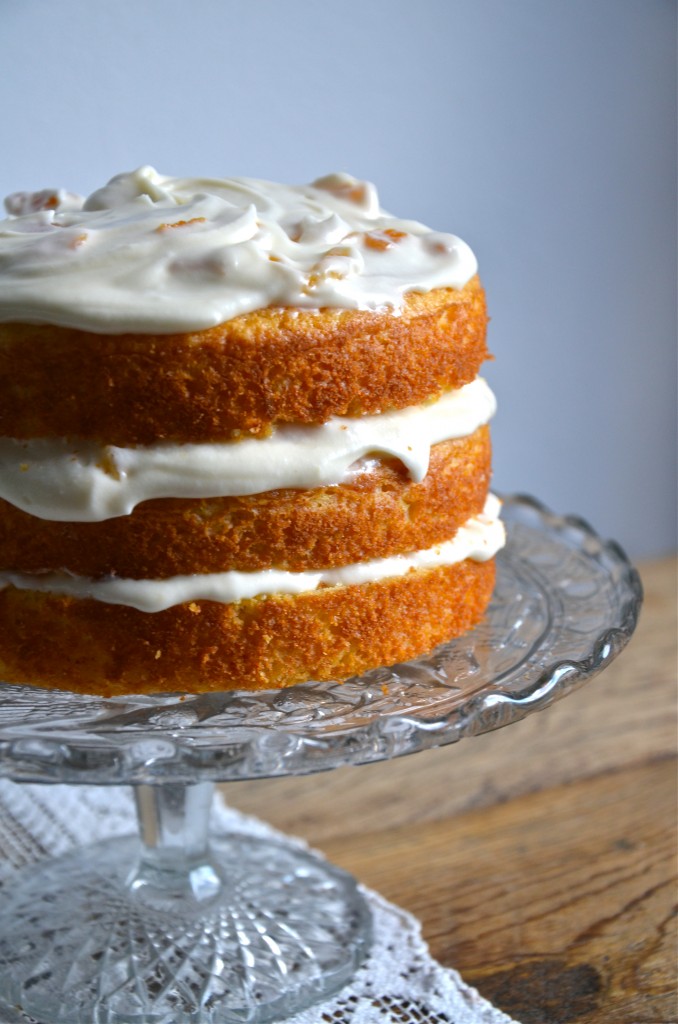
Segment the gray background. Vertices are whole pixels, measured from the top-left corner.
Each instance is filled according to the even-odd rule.
[[[385,208],[465,237],[478,255],[492,315],[490,343],[497,360],[487,372],[501,404],[494,426],[496,488],[532,492],[560,512],[578,512],[637,557],[660,555],[676,545],[676,7],[672,0],[357,0],[113,0],[0,0],[0,193],[58,185],[87,193],[117,172],[150,162],[166,174],[247,175],[300,183],[339,168],[377,182]]]

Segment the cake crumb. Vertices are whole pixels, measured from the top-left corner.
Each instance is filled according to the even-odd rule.
[[[172,223],[166,222],[160,225],[155,229],[157,233],[162,233],[170,229],[187,226],[198,223],[203,223],[207,220],[205,217],[197,217],[187,220],[180,220]]]
[[[383,231],[371,233],[365,233],[364,238],[364,243],[365,247],[378,251],[384,251],[393,247],[393,243],[397,242],[406,237],[406,233],[392,229],[387,229]]]
[[[161,657],[162,653],[162,651],[161,650],[157,650],[155,654],[155,660],[157,660]]]
[[[199,614],[201,610],[199,606],[196,602],[191,602],[188,606],[189,611],[194,614]]]

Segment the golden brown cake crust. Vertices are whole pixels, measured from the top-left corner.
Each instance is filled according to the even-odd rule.
[[[4,624],[0,645],[0,679],[107,696],[127,693],[281,688],[308,679],[344,679],[372,668],[408,659],[466,631],[480,620],[490,599],[495,576],[494,561],[479,563],[467,560],[451,567],[413,571],[402,577],[346,587],[328,587],[308,594],[262,597],[229,605],[201,600],[149,615],[127,607],[7,588],[0,592],[0,619]]]
[[[260,435],[276,422],[322,423],[332,416],[371,414],[413,406],[473,380],[487,355],[485,296],[477,275],[462,289],[438,289],[424,294],[408,293],[402,313],[326,309],[313,311],[268,308],[239,316],[215,328],[188,334],[160,335],[106,335],[47,325],[0,324],[0,435],[23,439],[39,437],[85,438],[122,446],[168,440],[195,442],[230,439],[242,432]]]
[[[391,458],[349,483],[307,491],[281,490],[254,496],[200,500],[165,499],[142,503],[132,514],[100,523],[74,523],[40,520],[0,500],[0,564],[5,570],[30,573],[62,569],[93,578],[114,574],[122,577],[159,579],[182,574],[220,572],[232,569],[251,571],[273,568],[295,571],[338,566],[427,548],[449,539],[466,520],[482,511],[489,483],[491,454],[489,428],[482,427],[469,437],[444,442],[432,448],[429,470],[422,483],[413,483],[401,463]]]

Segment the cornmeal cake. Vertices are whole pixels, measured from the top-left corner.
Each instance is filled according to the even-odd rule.
[[[460,239],[384,213],[373,186],[339,173],[299,188],[250,179],[169,179],[147,167],[114,178],[86,199],[61,191],[15,194],[6,201],[9,217],[0,223],[0,679],[99,694],[279,688],[310,679],[340,679],[413,657],[479,622],[493,592],[495,554],[505,540],[497,501],[490,493],[490,421],[496,402],[478,370],[487,357],[485,300],[472,251]]]

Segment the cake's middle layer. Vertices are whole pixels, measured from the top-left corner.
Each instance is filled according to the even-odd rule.
[[[170,444],[128,448],[62,439],[0,439],[0,497],[38,518],[74,522],[96,522],[131,513],[138,504],[156,498],[209,498],[253,495],[285,488],[308,490],[343,483],[354,474],[356,463],[370,455],[390,455],[400,460],[414,481],[421,481],[427,472],[432,444],[467,436],[488,422],[497,407],[493,393],[481,378],[434,401],[392,413],[354,418],[334,418],[319,426],[290,426],[276,429],[269,437],[222,443]]]
[[[54,522],[36,518],[4,501],[0,501],[0,565],[4,570],[32,573],[62,569],[94,579],[113,574],[129,578],[163,578],[177,574],[221,572],[233,569],[249,572],[273,567],[293,572],[348,564],[426,548],[451,538],[465,521],[482,511],[489,484],[491,458],[489,428],[481,427],[470,436],[443,442],[432,447],[428,473],[421,482],[413,482],[402,464],[394,459],[373,460],[346,483],[306,491],[283,489],[252,496],[203,499],[165,499],[143,502],[130,515],[94,523]]]

